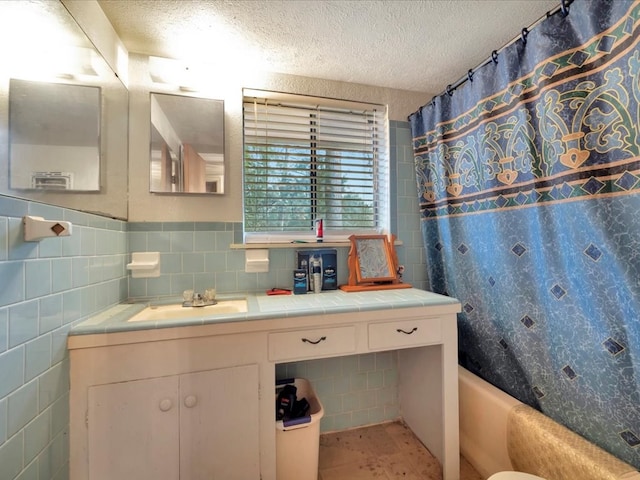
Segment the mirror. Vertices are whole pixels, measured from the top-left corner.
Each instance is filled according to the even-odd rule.
[[[386,235],[355,236],[350,237],[355,255],[356,278],[358,283],[379,282],[389,282],[397,279],[396,273],[393,263],[390,245]]]
[[[127,216],[128,170],[128,91],[62,3],[58,1],[34,0],[30,1],[0,1],[0,137],[0,194],[125,220]]]
[[[150,158],[150,191],[155,193],[210,194],[223,194],[225,190],[224,127],[224,102],[220,100],[165,94],[151,93],[151,135]]]
[[[386,235],[353,235],[349,236],[350,244],[350,249],[347,260],[349,272],[348,283],[339,287],[342,291],[351,292],[357,292],[362,291],[411,288],[411,285],[402,281],[402,272],[404,268],[399,265],[394,245],[395,241],[394,234],[390,238]]]
[[[10,189],[98,191],[100,187],[100,87],[37,82],[11,79],[9,90]]]

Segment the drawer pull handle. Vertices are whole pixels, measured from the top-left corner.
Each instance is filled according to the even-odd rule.
[[[403,333],[409,335],[417,331],[418,329],[419,328],[415,327],[410,331],[406,331],[402,329],[397,329],[398,334],[399,333]]]
[[[320,343],[321,342],[326,340],[326,336],[322,336],[319,340],[315,341],[310,340],[306,338],[302,338],[302,342],[305,342],[316,345]]]

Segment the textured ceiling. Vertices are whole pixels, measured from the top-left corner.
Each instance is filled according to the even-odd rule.
[[[250,66],[266,71],[436,94],[490,57],[491,51],[500,48],[549,11],[557,8],[560,0],[183,0],[97,0],[130,52],[215,64],[227,69],[246,69]]]

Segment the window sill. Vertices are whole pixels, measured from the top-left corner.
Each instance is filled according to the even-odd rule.
[[[280,243],[276,242],[270,243],[235,243],[230,245],[230,250],[270,249],[289,249],[312,248],[347,248],[351,246],[351,241],[342,241],[340,242],[284,242]],[[402,241],[396,239],[394,243],[395,246],[399,246],[404,245]]]

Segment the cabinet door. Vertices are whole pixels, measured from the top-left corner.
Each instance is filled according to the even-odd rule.
[[[89,479],[94,480],[177,480],[179,476],[179,449],[178,376],[149,379],[90,387],[88,394],[88,429]]]
[[[259,448],[259,372],[258,365],[249,365],[180,375],[180,435],[181,439],[180,458],[181,480],[256,480],[260,479]]]

